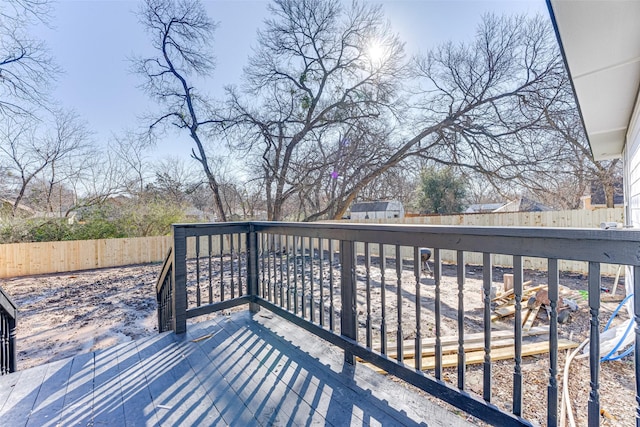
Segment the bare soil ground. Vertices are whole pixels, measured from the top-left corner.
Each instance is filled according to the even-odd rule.
[[[0,285],[20,307],[18,326],[19,370],[157,333],[155,283],[160,270],[160,264],[155,264],[0,280]],[[635,422],[635,381],[632,355],[620,361],[603,363],[600,372],[600,404],[610,417],[601,417],[601,426],[632,426]],[[546,426],[546,402],[549,366],[548,354],[523,358],[524,392],[524,417]],[[568,323],[559,326],[559,336],[579,343],[588,337],[590,321],[588,306],[583,296],[588,286],[584,276],[566,274],[561,276],[560,284],[571,290],[580,307],[571,317]],[[467,266],[464,290],[465,332],[482,331],[482,268]],[[590,389],[588,358],[572,362],[569,383],[569,390],[578,425],[586,425],[587,403]],[[444,266],[442,286],[443,335],[456,335],[458,294],[455,266]],[[513,379],[513,360],[506,360],[492,364],[492,402],[505,409],[510,410]],[[415,333],[415,303],[410,302],[414,299],[416,282],[411,269],[404,269],[401,282],[402,326],[404,339],[411,339]],[[394,265],[388,265],[385,277],[385,306],[389,337],[394,337],[397,330],[397,283]],[[435,334],[433,313],[434,287],[432,278],[422,276],[420,280],[422,313],[421,326],[425,337]],[[379,325],[382,314],[380,310],[381,274],[379,269],[370,271],[371,279],[379,285],[372,287],[372,310],[373,324]],[[467,366],[466,383],[468,390],[481,395],[483,382],[482,365]],[[358,304],[361,333],[365,333],[363,319],[366,314],[366,301],[362,298],[364,270],[359,266],[357,270],[359,294]],[[605,325],[618,303],[603,303],[600,315],[601,325]],[[546,283],[546,272],[526,271],[525,279],[537,284]],[[444,371],[444,379],[453,385],[457,384],[455,367]],[[562,387],[562,373],[566,352],[560,352],[558,385]],[[493,281],[501,284],[503,274],[511,271],[494,268]],[[535,325],[547,325],[546,313],[542,309]],[[511,319],[506,318],[499,327],[512,328]],[[379,329],[373,331],[373,340],[379,342],[380,336]],[[613,280],[606,280],[604,286],[610,286]]]

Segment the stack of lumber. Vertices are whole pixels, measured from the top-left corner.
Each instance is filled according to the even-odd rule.
[[[491,332],[491,361],[514,359],[514,345],[513,330],[497,330]],[[549,349],[548,340],[544,339],[549,331],[548,327],[536,327],[523,332],[522,357],[548,353]],[[464,341],[465,365],[479,364],[484,362],[484,333],[465,334]],[[458,362],[458,336],[447,336],[441,338],[442,350],[442,367],[456,367]],[[422,370],[435,369],[435,338],[424,338],[422,346]],[[415,366],[415,342],[411,340],[403,342],[403,363],[408,366]],[[558,343],[558,351],[577,347],[576,343],[561,338]],[[396,343],[389,343],[387,357],[397,360]],[[363,364],[383,374],[384,371],[368,363]],[[374,350],[380,347],[374,344]]]

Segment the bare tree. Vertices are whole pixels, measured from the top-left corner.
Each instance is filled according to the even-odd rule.
[[[176,205],[183,206],[186,204],[189,194],[193,193],[196,187],[200,185],[201,181],[201,175],[197,174],[181,159],[174,157],[168,157],[154,164],[155,181],[147,188],[156,192]]]
[[[146,184],[150,182],[151,178],[150,172],[151,168],[148,156],[148,150],[153,143],[148,137],[148,134],[140,135],[130,130],[126,130],[120,135],[113,135],[112,139],[109,145],[109,150],[117,162],[121,164],[120,169],[123,173],[123,182],[127,192],[131,194],[134,194],[143,192]]]
[[[59,73],[59,69],[53,61],[44,42],[35,39],[27,33],[29,25],[37,24],[46,24],[51,8],[49,0],[9,0],[0,4],[0,69],[0,114],[8,116],[31,113],[33,108],[48,104],[51,85]]]
[[[84,156],[82,163],[78,164],[74,174],[70,175],[65,182],[73,193],[73,202],[66,210],[64,215],[67,216],[76,211],[91,207],[102,205],[113,196],[126,193],[128,189],[127,170],[118,156],[108,149],[100,150],[94,146],[90,156]]]
[[[331,154],[321,152],[323,146],[340,146],[340,138],[348,128],[368,119],[375,119],[394,110],[398,104],[394,96],[403,71],[403,45],[390,30],[379,7],[355,2],[346,9],[338,0],[276,0],[269,7],[272,17],[266,21],[266,29],[259,33],[258,46],[245,71],[246,83],[243,95],[233,88],[229,92],[229,102],[236,123],[242,126],[244,130],[236,147],[250,155],[256,155],[254,169],[259,170],[265,186],[268,220],[284,219],[284,207],[290,198],[318,182],[317,172],[329,166],[325,161]]]
[[[271,8],[272,17],[259,37],[259,45],[246,70],[246,96],[251,96],[251,104],[235,91],[230,91],[230,104],[246,132],[235,135],[240,147],[257,156],[254,170],[259,170],[265,182],[269,219],[281,219],[284,202],[295,195],[308,221],[323,217],[340,218],[360,193],[376,183],[381,176],[413,159],[472,172],[492,182],[502,183],[538,173],[550,174],[558,169],[558,160],[566,156],[566,143],[550,136],[545,112],[558,100],[568,81],[550,25],[542,18],[484,16],[472,43],[441,45],[413,63],[411,79],[405,77],[401,43],[384,25],[380,9],[356,3],[346,13],[336,1],[295,1],[279,0]],[[400,81],[408,108],[398,115],[398,86]],[[370,52],[376,40],[385,55],[373,57]],[[323,194],[315,190],[318,186],[330,189]]]
[[[74,111],[58,111],[55,115],[55,132],[45,137],[45,146],[54,147],[60,154],[52,157],[50,162],[43,170],[41,174],[46,185],[44,193],[44,198],[48,213],[54,213],[54,201],[56,191],[61,196],[63,185],[80,169],[88,156],[93,154],[89,141],[89,132],[87,126]],[[58,211],[62,211],[62,206],[58,206]]]
[[[145,0],[138,14],[140,21],[150,35],[153,47],[157,50],[157,56],[135,60],[136,70],[144,79],[143,90],[162,107],[160,115],[152,120],[150,128],[153,130],[167,125],[186,130],[196,146],[191,149],[191,156],[200,163],[214,197],[214,201],[219,221],[227,221],[218,181],[210,165],[210,160],[205,148],[205,128],[220,122],[211,118],[212,106],[204,93],[197,91],[193,85],[193,80],[210,76],[214,68],[214,62],[211,52],[211,43],[216,26],[208,17],[200,1],[194,0]]]
[[[87,132],[84,125],[74,113],[60,111],[56,111],[54,115],[53,132],[47,133],[37,127],[35,122],[26,117],[6,118],[0,131],[0,162],[9,172],[14,184],[13,199],[13,211],[14,215],[26,193],[28,187],[34,178],[41,175],[47,182],[47,187],[44,193],[47,200],[47,204],[50,205],[53,187],[58,183],[58,166],[67,161],[72,162],[75,156],[81,153],[86,143]]]
[[[610,208],[614,207],[615,184],[622,174],[620,159],[601,161],[595,160],[589,146],[571,88],[567,83],[560,97],[549,107],[543,110],[550,134],[565,142],[564,170],[557,174],[561,183],[556,194],[564,201],[565,207],[573,209],[580,207],[580,198],[588,192],[593,182],[601,186],[605,196],[606,206]],[[530,186],[531,190],[536,190],[535,186]],[[551,178],[552,182],[557,181]]]

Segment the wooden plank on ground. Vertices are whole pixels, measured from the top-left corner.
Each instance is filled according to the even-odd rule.
[[[549,349],[549,344],[547,340],[543,342],[522,344],[522,357],[548,353]],[[514,351],[513,347],[503,347],[491,352],[491,361],[514,359]],[[484,362],[484,351],[474,351],[472,352],[465,352],[465,365],[480,364]],[[450,354],[442,356],[442,366],[446,368],[457,366],[458,358],[458,354]],[[435,357],[430,356],[422,358],[422,364],[423,370],[435,369]],[[562,339],[558,343],[558,351],[574,348],[579,344],[568,340]],[[380,373],[384,373],[384,371],[368,363],[363,364],[368,366]],[[405,360],[405,364],[409,366],[415,366],[415,362],[413,359]]]
[[[529,331],[532,327],[538,315],[541,306],[539,305],[538,305],[528,310],[526,318],[524,316],[523,319],[523,324],[522,328],[523,332]]]
[[[514,341],[513,336],[513,331],[503,330],[498,331],[492,331],[491,336],[492,340],[491,347],[494,348],[509,346],[513,345]],[[475,333],[473,334],[465,335],[464,345],[465,351],[474,351],[484,348],[484,333]],[[457,352],[458,347],[457,336],[448,336],[441,339],[442,347],[442,353],[444,354]],[[422,351],[422,356],[431,356],[435,355],[435,344],[433,339],[423,342]],[[530,337],[548,334],[548,327],[539,327],[523,333],[523,337]],[[408,346],[406,342],[403,351],[404,359],[415,358],[415,345]],[[390,345],[391,350],[386,353],[388,357],[397,359],[397,349]]]
[[[475,342],[484,342],[484,332],[478,332],[474,333],[465,334],[464,339],[464,344]],[[505,329],[493,330],[491,332],[492,339],[496,337],[496,339],[513,337],[514,333],[513,330]],[[549,330],[548,326],[539,327],[533,328],[522,336],[533,336],[547,334]],[[441,345],[458,344],[458,336],[448,336],[441,337]],[[431,347],[435,346],[435,337],[424,337],[422,340],[423,347]],[[403,350],[409,351],[415,348],[415,340],[405,340],[403,343]],[[393,342],[387,343],[387,348],[395,350],[397,345]],[[373,349],[380,349],[380,343],[373,343]]]
[[[495,302],[506,298],[513,299],[514,299],[514,289],[512,288],[498,295],[490,301]],[[531,292],[539,290],[542,287],[547,285],[537,285],[537,286],[530,288],[525,288],[523,291],[523,295],[524,295]],[[523,287],[525,287],[533,283],[532,282],[531,280],[530,280],[523,283]]]

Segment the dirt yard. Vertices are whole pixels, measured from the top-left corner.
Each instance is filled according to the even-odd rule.
[[[155,282],[160,269],[160,264],[156,264],[0,280],[0,285],[19,306],[18,341],[19,370],[157,333]],[[606,426],[632,426],[635,422],[635,385],[632,355],[620,361],[602,363],[600,377],[600,402],[604,413],[600,424]],[[524,416],[542,425],[546,424],[546,393],[548,381],[548,354],[523,358],[524,392]],[[586,278],[579,275],[563,275],[559,283],[571,291],[580,309],[572,314],[568,322],[559,326],[559,336],[579,343],[589,335],[589,311],[584,292],[587,288]],[[569,388],[577,425],[586,425],[586,413],[589,394],[589,374],[588,359],[580,359],[571,364]],[[478,330],[482,326],[481,268],[469,266],[466,271],[465,294],[465,330]],[[456,311],[458,295],[454,266],[444,266],[442,288],[443,318],[443,335],[450,335],[457,330]],[[492,403],[510,410],[513,376],[513,360],[506,360],[492,364]],[[482,365],[471,365],[466,370],[466,385],[470,391],[482,394]],[[433,279],[423,276],[420,280],[422,305],[428,307],[433,304]],[[434,319],[431,310],[423,310],[422,329],[425,336],[433,336]],[[415,322],[415,308],[403,305],[403,330],[410,331]],[[397,319],[396,294],[387,290],[387,319]],[[416,285],[410,269],[402,273],[402,291],[412,292]],[[546,274],[528,270],[525,279],[537,284],[546,283]],[[603,303],[600,319],[603,326],[618,303]],[[444,380],[456,385],[456,368],[449,368],[444,370]],[[385,282],[389,288],[395,278],[395,267],[388,264]],[[562,372],[567,351],[562,351],[559,358],[559,384],[562,388]],[[493,278],[496,283],[502,283],[502,274],[510,271],[495,268]],[[544,326],[547,322],[546,313],[541,310],[534,326]],[[511,327],[512,316],[501,321],[506,328]],[[372,279],[380,281],[380,272],[372,269]],[[367,310],[359,298],[360,316]],[[379,321],[380,313],[375,309],[371,315]],[[387,333],[393,336],[393,320]],[[372,298],[379,298],[379,286]],[[404,339],[412,339],[411,333],[405,333]],[[364,272],[358,270],[360,282]],[[374,334],[374,341],[380,338]]]

